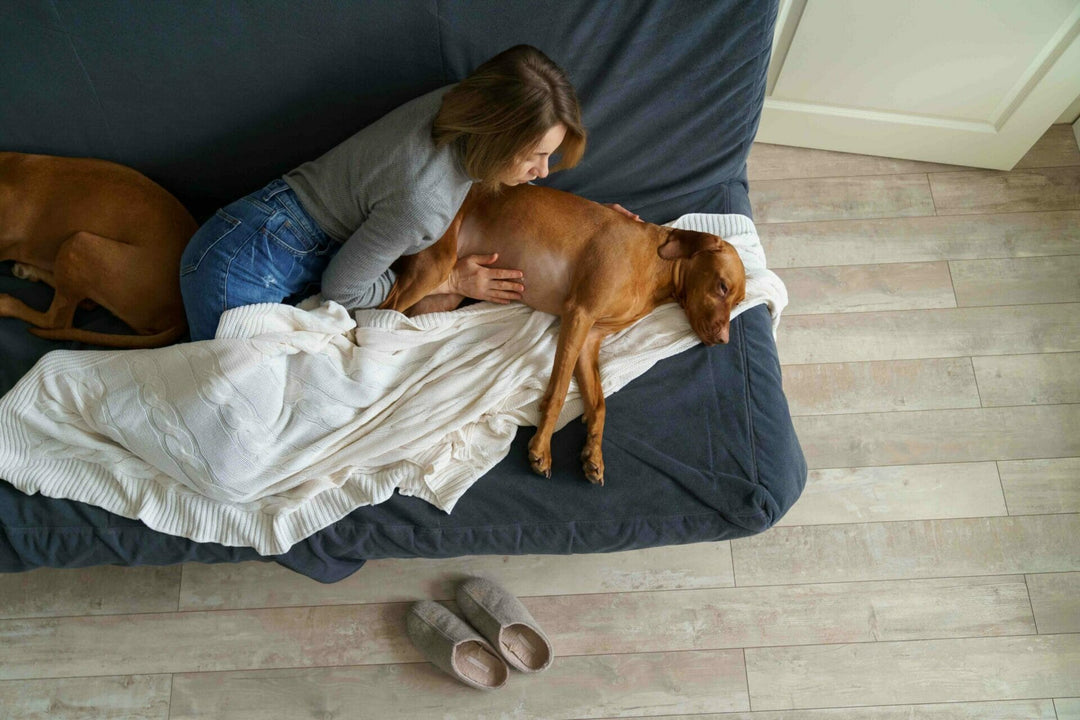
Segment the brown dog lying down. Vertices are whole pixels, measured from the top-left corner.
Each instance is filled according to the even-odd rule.
[[[618,212],[575,195],[542,187],[521,184],[491,195],[472,190],[445,235],[427,250],[398,260],[396,283],[382,307],[415,314],[437,308],[436,296],[420,302],[448,278],[459,256],[498,253],[498,266],[522,270],[526,281],[522,301],[533,308],[562,318],[552,373],[540,406],[542,419],[529,445],[529,460],[533,471],[550,478],[551,466],[550,441],[567,392],[572,372],[576,375],[585,404],[586,442],[581,457],[585,474],[591,482],[603,485],[604,466],[600,447],[606,410],[597,362],[601,339],[636,322],[662,303],[677,301],[683,308],[695,333],[707,345],[728,342],[730,313],[745,294],[745,270],[736,250],[718,236],[638,222]]]
[[[15,260],[14,274],[27,279],[44,281],[56,290],[48,311],[38,312],[10,295],[0,295],[0,316],[16,317],[32,324],[31,333],[51,339],[73,340],[113,347],[154,347],[177,341],[187,329],[179,285],[179,264],[182,251],[198,227],[192,216],[176,198],[135,170],[108,161],[0,152],[0,260]],[[105,307],[139,334],[127,335],[93,332],[71,327],[76,308],[85,300]]]

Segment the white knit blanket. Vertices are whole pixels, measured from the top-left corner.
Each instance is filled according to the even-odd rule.
[[[536,425],[539,400],[549,377],[558,331],[558,318],[519,305],[480,304],[411,319],[392,311],[359,311],[354,318],[333,302],[309,311],[278,304],[253,305],[226,312],[214,340],[150,350],[56,351],[47,354],[0,402],[0,475],[22,491],[91,503],[166,533],[277,554],[360,506],[386,501],[395,490],[422,498],[449,513],[469,486],[507,454],[518,425]],[[603,391],[611,394],[660,360],[698,343],[678,305],[668,304],[604,342],[600,358]],[[740,215],[687,215],[673,225],[717,233],[737,247],[747,269],[747,297],[735,312],[767,302],[775,325],[788,298],[781,280],[769,270],[752,221]],[[559,427],[583,412],[580,396],[572,385]]]

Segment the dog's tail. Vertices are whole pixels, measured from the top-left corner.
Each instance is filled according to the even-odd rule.
[[[182,323],[154,334],[142,335],[131,335],[107,333],[86,330],[75,328],[65,328],[47,329],[31,327],[29,331],[35,335],[51,340],[74,341],[114,348],[150,348],[159,347],[173,343],[182,338],[187,329],[187,325]]]

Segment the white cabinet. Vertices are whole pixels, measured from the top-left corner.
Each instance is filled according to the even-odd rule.
[[[763,114],[757,138],[762,142],[1009,170],[1047,129],[1080,97],[1080,0],[781,0]]]

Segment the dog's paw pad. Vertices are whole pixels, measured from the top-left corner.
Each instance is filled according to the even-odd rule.
[[[595,464],[586,464],[584,467],[584,473],[589,482],[596,485],[603,486],[604,484],[603,469]]]
[[[529,456],[529,463],[532,470],[536,473],[548,479],[551,477],[551,465],[550,458],[546,458],[542,456],[531,454]]]
[[[602,486],[604,483],[604,465],[601,452],[598,447],[587,447],[582,452],[580,457],[583,471],[586,477],[591,483]]]

